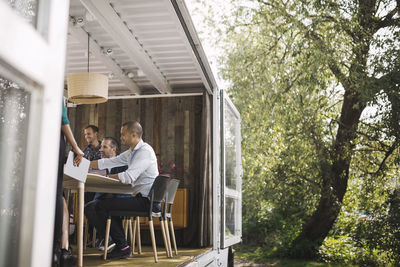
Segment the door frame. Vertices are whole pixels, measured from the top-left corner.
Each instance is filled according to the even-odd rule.
[[[242,205],[241,179],[242,175],[241,154],[241,130],[240,122],[241,124],[240,114],[224,90],[221,90],[220,95],[220,145],[221,151],[220,155],[221,183],[221,195],[220,199],[221,207],[221,248],[225,248],[240,242],[242,233]],[[235,132],[236,136],[235,142],[236,152],[236,159],[237,165],[235,169],[236,183],[236,190],[226,187],[226,172],[225,168],[226,164],[225,149],[225,129],[224,125],[225,121],[225,108],[228,108],[236,118]],[[225,231],[226,227],[226,197],[228,196],[237,200],[235,208],[235,234],[231,237],[226,237]]]
[[[58,156],[61,118],[61,105],[64,75],[66,42],[68,21],[69,1],[45,0],[38,0],[36,23],[31,24],[13,10],[7,2],[0,0],[0,30],[2,34],[2,40],[0,44],[0,75],[21,85],[31,94],[27,135],[26,159],[24,165],[20,168],[24,168],[23,195],[21,215],[21,227],[18,250],[18,266],[33,266],[37,267],[50,266],[52,253]]]

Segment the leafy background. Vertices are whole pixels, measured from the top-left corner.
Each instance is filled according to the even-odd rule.
[[[219,76],[225,81],[228,92],[241,114],[242,124],[243,202],[243,242],[239,249],[252,246],[255,257],[301,257],[303,254],[294,254],[296,238],[300,237],[305,224],[316,210],[320,199],[336,189],[325,184],[333,182],[331,173],[336,159],[334,155],[339,126],[343,115],[343,101],[349,92],[357,95],[359,101],[351,108],[362,110],[361,116],[355,125],[354,138],[349,143],[349,148],[341,151],[351,159],[347,175],[348,179],[343,200],[337,200],[339,211],[329,232],[318,245],[318,252],[314,258],[321,261],[366,266],[378,266],[397,265],[400,261],[400,209],[399,150],[400,56],[400,3],[396,1],[305,0],[297,1],[231,1],[227,4],[220,1],[205,1],[197,0],[191,13],[204,18],[203,27],[213,30],[200,33],[204,42],[219,49]]]

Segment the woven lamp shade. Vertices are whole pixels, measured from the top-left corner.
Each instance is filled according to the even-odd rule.
[[[79,73],[71,74],[67,77],[68,95],[68,100],[75,103],[82,104],[93,104],[106,102],[108,98],[108,78],[106,75],[95,73],[86,72],[84,73]]]

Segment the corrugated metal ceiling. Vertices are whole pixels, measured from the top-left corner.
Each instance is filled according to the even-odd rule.
[[[181,92],[194,93],[202,92],[206,89],[213,90],[207,82],[206,77],[211,73],[205,74],[200,64],[209,64],[205,62],[199,62],[173,5],[170,0],[70,0],[70,22],[67,46],[66,76],[73,73],[86,72],[88,67],[88,46],[87,33],[91,36],[89,66],[90,71],[101,73],[109,76],[109,95],[153,94]],[[111,23],[111,27],[116,27],[116,32],[129,30],[130,36],[125,36],[120,39],[120,35],[115,36],[104,24]],[[141,59],[135,60],[128,48],[135,42],[136,48],[135,53],[139,53]],[[164,85],[159,85],[164,82],[167,90],[162,89]],[[106,50],[112,51],[108,56]],[[140,89],[135,91],[135,85]],[[100,6],[100,2],[107,5]]]

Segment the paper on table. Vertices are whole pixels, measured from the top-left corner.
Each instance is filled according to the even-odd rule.
[[[78,180],[82,182],[85,182],[87,177],[90,161],[84,158],[82,158],[82,160],[79,166],[74,166],[73,163],[74,157],[74,153],[70,150],[68,157],[64,170],[64,174],[70,177]]]

